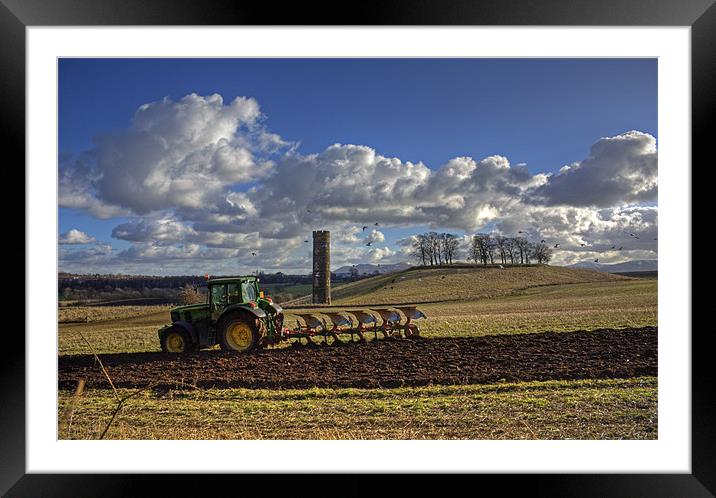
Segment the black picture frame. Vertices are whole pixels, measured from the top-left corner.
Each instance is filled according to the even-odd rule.
[[[537,2],[528,0],[473,0],[361,1],[345,10],[336,2],[293,3],[217,0],[0,0],[0,73],[2,110],[0,119],[7,151],[12,151],[19,164],[25,160],[25,28],[29,26],[142,25],[458,25],[690,26],[692,47],[692,163],[708,165],[706,154],[711,145],[707,132],[716,97],[716,7],[713,0],[558,0]],[[683,330],[684,336],[691,333],[692,349],[692,474],[507,475],[482,477],[508,492],[517,486],[528,485],[532,494],[555,496],[713,496],[716,491],[716,440],[713,426],[716,419],[708,329],[700,331]],[[13,353],[2,356],[0,416],[0,492],[12,496],[104,496],[145,495],[152,485],[161,485],[165,494],[175,489],[186,491],[198,481],[224,486],[231,476],[177,476],[87,475],[76,474],[56,475],[25,474],[25,337],[7,334],[3,347]],[[354,476],[341,483],[339,495],[370,493],[365,479]],[[285,481],[270,479],[272,492],[302,489],[295,476]],[[402,492],[421,488],[424,481],[416,476]],[[311,494],[327,492],[322,477],[312,487]]]

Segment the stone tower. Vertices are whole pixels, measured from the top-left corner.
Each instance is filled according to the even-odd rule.
[[[331,298],[330,254],[330,231],[313,231],[313,285],[312,302],[315,304],[331,304]]]

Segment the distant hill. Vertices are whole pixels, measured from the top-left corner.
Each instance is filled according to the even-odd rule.
[[[354,265],[360,275],[384,274],[405,270],[412,267],[410,264],[403,262],[392,264],[384,264],[380,265],[368,264],[362,264]],[[353,267],[345,265],[332,272],[338,274],[349,274]]]
[[[480,265],[459,264],[450,266],[430,267],[412,266],[405,270],[389,274],[378,275],[337,286],[332,289],[333,304],[341,306],[371,304],[387,304],[433,302],[476,299],[511,294],[533,287],[551,285],[620,281],[631,279],[619,275],[582,269],[537,265],[500,268],[496,266],[484,267]],[[291,305],[310,304],[310,295],[300,300],[293,301]]]
[[[658,271],[658,260],[634,260],[621,263],[611,264],[606,264],[590,262],[583,262],[569,265],[568,268],[588,269],[598,271],[613,273],[640,272],[648,271],[649,272]]]

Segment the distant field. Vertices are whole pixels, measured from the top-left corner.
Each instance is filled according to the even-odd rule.
[[[144,391],[127,401],[120,416],[107,432],[106,439],[657,439],[657,380],[651,376],[631,379],[533,382],[506,384],[384,389],[313,389],[295,390],[227,389],[168,391]],[[109,421],[116,405],[112,390],[90,390],[79,400],[71,426],[60,427],[60,439],[97,439]],[[72,394],[61,390],[59,408],[61,415]],[[131,390],[120,390],[120,396],[135,393]]]
[[[261,288],[265,290],[268,295],[280,302],[291,300],[301,296],[304,296],[312,292],[312,286],[309,284],[261,284]]]
[[[532,288],[516,294],[492,299],[436,304],[427,304],[419,307],[430,317],[420,325],[425,336],[464,336],[552,331],[590,330],[601,328],[639,327],[657,324],[658,311],[657,307],[658,283],[654,280],[636,280],[592,283]]]
[[[615,274],[634,278],[638,278],[657,279],[658,277],[658,271],[635,271],[631,272],[616,272]]]
[[[596,271],[547,266],[509,267],[502,269],[490,267],[485,268],[477,266],[426,268],[415,268],[395,273],[377,276],[338,286],[331,290],[334,304],[391,304],[453,301],[458,300],[462,301],[507,295],[522,291],[533,287],[566,284],[627,281],[627,277]]]
[[[81,323],[133,318],[161,312],[167,312],[172,307],[168,305],[159,305],[149,306],[145,305],[127,306],[84,306],[60,307],[58,313],[58,319],[59,323]]]

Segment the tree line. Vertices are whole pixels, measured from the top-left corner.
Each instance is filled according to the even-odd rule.
[[[413,241],[411,255],[416,261],[424,266],[451,264],[464,252],[467,260],[483,265],[492,264],[548,264],[554,252],[543,242],[537,243],[528,241],[525,237],[508,237],[500,235],[484,234],[477,234],[471,237],[466,245],[457,235],[446,233],[428,232],[416,236]]]
[[[428,233],[417,235],[414,240],[412,249],[414,258],[423,265],[432,265],[452,264],[457,255],[460,244],[459,238],[455,235],[447,233],[428,232]]]

